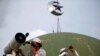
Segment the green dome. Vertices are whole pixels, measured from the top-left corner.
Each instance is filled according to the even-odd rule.
[[[39,36],[43,43],[43,48],[46,50],[47,56],[58,56],[59,54],[60,47],[61,48],[66,47],[67,49],[69,45],[73,45],[76,50],[77,50],[80,56],[100,56],[100,52],[99,54],[100,50],[100,40],[99,39],[95,39],[95,38],[80,34],[74,33],[66,33],[62,32],[64,33],[52,33],[41,36]],[[29,45],[26,45],[22,47],[24,51],[25,54],[27,54],[27,52],[29,49]],[[69,56],[72,56],[70,52],[68,51]]]

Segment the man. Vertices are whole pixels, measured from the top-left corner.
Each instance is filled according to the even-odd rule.
[[[69,45],[69,50],[72,52],[73,56],[79,56],[78,52],[76,51],[72,45],[70,47]]]
[[[28,54],[28,56],[46,56],[46,51],[45,50],[40,47],[42,47],[42,43],[40,39],[38,38],[33,38],[31,42],[29,43],[31,44],[30,51]]]
[[[76,51],[72,45],[67,48],[69,49],[64,48],[60,49],[60,55],[58,56],[69,56],[67,52],[69,50],[72,54],[74,56],[79,56],[78,52]]]

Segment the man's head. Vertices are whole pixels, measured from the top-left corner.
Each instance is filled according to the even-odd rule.
[[[74,48],[71,44],[69,47],[69,50],[72,52],[74,52]]]
[[[40,39],[38,38],[33,38],[31,42],[31,47],[32,51],[37,51],[42,47],[42,43]]]

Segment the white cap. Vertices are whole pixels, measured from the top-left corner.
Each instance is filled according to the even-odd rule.
[[[67,56],[69,54],[66,52],[64,52],[59,55],[60,56],[62,56],[66,55]]]
[[[66,50],[66,48],[62,48],[61,47],[60,52],[64,52],[62,51]]]
[[[31,40],[34,42],[36,42],[41,44],[42,43],[40,39],[36,37]]]

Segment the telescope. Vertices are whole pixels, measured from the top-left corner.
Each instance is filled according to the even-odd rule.
[[[25,35],[22,33],[16,33],[15,37],[12,39],[4,49],[5,56],[7,54],[11,54],[12,52],[12,50],[18,50],[22,44],[26,41],[26,37],[30,34],[28,33],[25,34]]]

